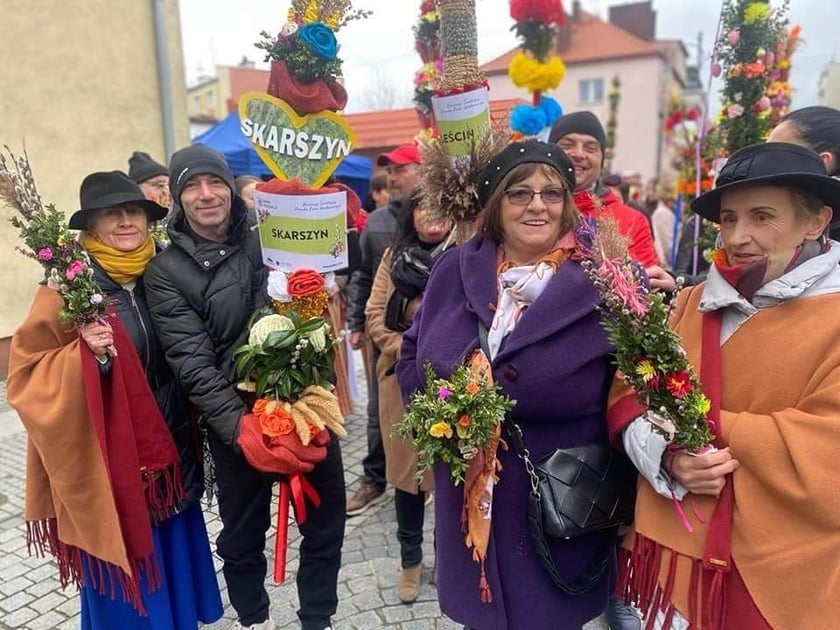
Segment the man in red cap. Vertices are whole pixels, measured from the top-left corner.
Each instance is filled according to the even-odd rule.
[[[403,202],[420,181],[419,167],[421,160],[420,152],[416,144],[405,144],[379,156],[376,164],[384,168],[388,177],[390,196],[388,204],[370,214],[360,238],[362,261],[360,269],[355,272],[348,287],[348,325],[350,332],[350,345],[357,350],[364,345],[365,307],[371,292],[372,283],[385,249],[390,246],[396,231],[397,212]],[[354,516],[385,500],[385,456],[379,422],[376,364],[379,354],[378,348],[373,344],[367,381],[368,385],[368,416],[367,431],[368,453],[363,462],[363,474],[358,487],[352,497],[348,499],[346,509],[347,516]]]

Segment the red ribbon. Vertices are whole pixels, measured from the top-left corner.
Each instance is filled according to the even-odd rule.
[[[317,508],[320,507],[320,497],[315,489],[303,474],[292,474],[279,482],[277,529],[274,552],[274,567],[273,576],[275,584],[282,584],[285,580],[285,574],[288,540],[288,521],[290,501],[293,502],[297,525],[303,525],[306,520],[306,498]]]

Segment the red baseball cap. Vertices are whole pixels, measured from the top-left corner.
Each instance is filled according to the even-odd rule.
[[[377,166],[386,166],[389,164],[403,165],[412,163],[416,164],[420,164],[422,160],[420,152],[416,144],[405,144],[398,147],[391,151],[378,156],[377,161]]]

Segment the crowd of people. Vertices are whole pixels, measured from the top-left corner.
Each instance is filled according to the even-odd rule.
[[[348,497],[339,440],[330,440],[326,455],[306,476],[321,499],[301,526],[298,617],[303,630],[332,628],[346,521],[383,502],[392,485],[400,551],[399,600],[410,605],[420,591],[424,513],[434,494],[434,573],[441,610],[470,630],[577,628],[605,613],[612,629],[832,628],[840,581],[837,570],[840,500],[831,467],[840,444],[840,355],[832,312],[840,306],[840,243],[831,239],[840,222],[840,110],[810,106],[787,115],[765,142],[729,155],[712,190],[693,200],[690,221],[674,215],[674,182],[664,174],[637,205],[620,179],[602,172],[607,134],[592,112],[567,113],[554,124],[548,141],[512,142],[490,159],[476,182],[482,212],[471,238],[456,245],[453,222],[429,215],[421,182],[422,154],[411,142],[379,156],[364,211],[348,227],[359,250],[332,297],[331,320],[349,331],[347,343],[364,357],[368,396],[366,442],[359,484]],[[7,391],[28,433],[25,514],[32,544],[56,556],[62,581],[80,583],[82,628],[192,629],[221,618],[223,609],[200,501],[205,486],[204,445],[213,461],[213,485],[223,526],[215,543],[230,603],[242,628],[274,629],[265,582],[271,493],[277,477],[252,468],[237,442],[240,422],[255,400],[236,388],[233,352],[248,338],[248,320],[268,297],[252,196],[260,178],[233,175],[222,155],[199,144],[175,151],[166,167],[138,150],[122,171],[92,173],[80,183],[80,209],[69,218],[115,316],[71,330],[59,323],[60,294],[40,285],[28,316],[13,337]],[[475,351],[485,353],[495,383],[517,403],[509,417],[534,462],[554,449],[596,444],[622,452],[639,472],[634,522],[627,531],[614,528],[534,547],[529,512],[531,481],[518,449],[497,450],[503,479],[492,491],[487,558],[479,564],[464,540],[464,494],[443,465],[421,476],[412,443],[393,432],[411,394],[424,388],[427,364],[445,379]],[[678,450],[647,421],[648,412],[614,368],[614,352],[602,324],[601,297],[585,270],[584,255],[602,218],[613,221],[652,290],[671,294],[695,244],[693,221],[709,221],[718,227],[715,252],[674,302],[670,323],[709,395],[714,448],[697,455]],[[155,241],[152,226],[165,220],[166,245]],[[675,516],[680,502],[690,528]]]

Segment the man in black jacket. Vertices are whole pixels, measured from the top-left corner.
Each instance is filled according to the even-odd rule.
[[[362,258],[360,269],[354,273],[347,291],[349,298],[348,316],[349,340],[352,347],[358,349],[364,345],[365,307],[371,292],[372,284],[384,252],[392,243],[396,231],[397,211],[403,199],[407,198],[420,179],[419,169],[420,154],[416,144],[406,144],[379,156],[376,163],[387,170],[390,192],[389,204],[374,211],[368,218],[361,235],[360,243]],[[378,348],[372,344],[371,359],[367,379],[368,391],[367,454],[363,461],[363,475],[354,494],[347,502],[347,515],[352,517],[385,500],[386,477],[385,456],[379,422],[376,364],[379,354]]]
[[[171,244],[150,262],[145,275],[147,298],[167,359],[179,381],[202,416],[214,461],[222,530],[217,539],[217,551],[222,560],[229,597],[243,627],[264,630],[276,627],[269,616],[269,599],[264,587],[267,565],[264,549],[274,478],[250,467],[237,445],[240,419],[250,407],[236,392],[233,351],[248,340],[247,324],[252,312],[264,302],[267,271],[263,264],[255,218],[234,191],[234,178],[222,155],[206,147],[195,145],[176,152],[170,162],[170,182],[175,210],[167,228]],[[299,616],[304,630],[325,630],[337,606],[337,580],[343,540],[345,496],[342,461],[337,439],[332,439],[326,457],[307,477],[321,497],[321,507],[310,511],[301,529],[300,564],[297,579],[300,603]]]

